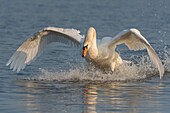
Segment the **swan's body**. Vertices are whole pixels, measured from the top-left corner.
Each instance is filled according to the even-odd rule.
[[[37,57],[40,52],[49,44],[53,42],[60,42],[65,44],[69,44],[73,46],[76,45],[79,47],[83,44],[83,48],[82,57],[85,57],[86,61],[93,63],[96,66],[104,68],[108,68],[112,71],[114,71],[116,67],[117,67],[123,63],[123,60],[115,50],[117,45],[125,43],[124,44],[131,50],[140,50],[147,49],[149,55],[154,64],[156,65],[158,69],[160,74],[160,78],[162,78],[164,73],[164,69],[162,64],[158,56],[147,40],[143,37],[137,29],[133,29],[125,30],[119,33],[119,34],[112,38],[108,37],[106,37],[99,41],[97,41],[96,36],[96,32],[94,28],[93,27],[89,28],[89,29],[85,38],[81,35],[80,35],[78,30],[72,29],[66,29],[53,27],[49,27],[40,31],[23,43],[12,56],[8,62],[6,66],[10,65],[10,69],[14,69],[13,70],[18,72],[22,69],[24,69],[27,64],[28,64]]]
[[[105,69],[110,68],[112,72],[113,71],[114,71],[116,67],[117,67],[123,63],[123,61],[119,55],[115,50],[116,46],[112,48],[109,48],[109,43],[114,39],[110,37],[105,37],[97,43],[96,38],[92,38],[92,39],[91,41],[89,37],[93,37],[91,36],[90,35],[94,33],[94,37],[96,37],[96,32],[94,28],[90,28],[88,31],[84,44],[84,47],[86,47],[90,46],[88,50],[87,55],[82,55],[88,62],[92,62],[95,66]],[[90,43],[93,42],[92,44]]]

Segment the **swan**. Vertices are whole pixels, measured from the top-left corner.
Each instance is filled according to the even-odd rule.
[[[113,71],[119,66],[124,63],[123,62],[123,61],[119,54],[115,51],[117,45],[124,44],[131,50],[141,50],[146,49],[151,59],[158,69],[159,70],[160,80],[163,76],[164,72],[164,68],[156,52],[155,51],[146,39],[141,35],[140,31],[134,28],[124,30],[119,33],[112,38],[113,37],[105,37],[100,40],[96,40],[96,32],[95,28],[91,27],[88,30],[86,36],[81,35],[79,30],[73,29],[67,29],[55,27],[48,27],[39,31],[33,36],[26,40],[16,51],[11,57],[7,63],[6,66],[10,66],[10,69],[14,69],[12,70],[15,71],[19,72],[19,71],[24,69],[26,65],[30,64],[31,62],[35,60],[44,49],[46,46],[53,42],[58,42],[72,46],[75,46],[81,49],[82,53],[82,57],[86,59],[86,61],[91,63],[98,67],[108,68],[112,71]]]

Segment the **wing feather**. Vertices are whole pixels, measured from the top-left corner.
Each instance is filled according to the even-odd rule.
[[[109,44],[109,48],[111,49],[115,49],[117,45],[123,44],[123,43],[131,50],[140,50],[147,49],[148,55],[149,53],[150,58],[155,65],[156,65],[158,69],[160,74],[160,78],[162,78],[164,73],[164,68],[161,61],[158,56],[154,49],[152,47],[149,43],[141,34],[137,29],[128,29],[130,30],[125,30],[121,32],[113,38],[113,39]]]
[[[41,30],[38,32],[33,36],[26,40],[16,51],[9,60],[6,65],[11,67],[9,68],[14,70],[12,71],[16,71],[18,72],[23,69],[24,69],[26,65],[27,65],[32,61],[36,59],[39,54],[43,51],[46,46],[53,42],[59,42],[67,45],[74,46],[80,46],[81,43],[84,38],[81,34],[80,36],[80,31],[73,29],[66,29],[54,27],[48,27]]]

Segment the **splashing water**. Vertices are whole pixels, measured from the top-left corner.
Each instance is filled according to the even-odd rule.
[[[167,45],[166,47],[165,45],[164,49],[163,53],[164,52],[163,54],[164,58],[163,56],[164,60],[163,61],[165,69],[167,72],[170,72],[170,50]]]
[[[27,78],[25,79],[34,80],[41,80],[58,81],[104,81],[121,81],[142,80],[149,77],[156,75],[158,76],[159,74],[158,69],[153,66],[151,62],[147,62],[145,61],[149,59],[147,57],[143,57],[143,58],[139,64],[135,64],[133,63],[129,65],[127,64],[120,66],[115,72],[111,73],[105,73],[98,69],[95,69],[93,66],[91,70],[88,70],[90,69],[79,67],[81,68],[72,69],[68,71],[52,72],[49,71],[44,69],[40,69],[40,74],[38,75]]]
[[[130,56],[132,57],[128,60],[132,62],[129,64],[124,64],[122,65],[117,69],[113,72],[104,72],[99,69],[97,69],[94,67],[90,67],[90,70],[87,65],[83,64],[77,68],[72,69],[65,71],[55,72],[57,71],[51,71],[44,69],[40,69],[40,73],[37,75],[25,78],[23,79],[34,80],[39,80],[58,81],[103,81],[101,82],[110,81],[132,81],[143,80],[147,78],[149,78],[153,76],[158,76],[159,78],[159,74],[158,70],[152,62],[150,61],[149,56],[141,56],[143,57],[135,56]],[[170,49],[165,48],[163,54],[161,55],[163,59],[162,61],[166,72],[170,72]]]

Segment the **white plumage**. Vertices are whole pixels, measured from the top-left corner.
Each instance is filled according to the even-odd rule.
[[[110,37],[104,38],[99,41],[96,40],[96,31],[93,27],[89,28],[85,38],[83,37],[85,36],[80,35],[80,31],[73,29],[66,29],[54,27],[48,27],[38,32],[32,37],[25,41],[16,51],[9,60],[6,65],[9,66],[10,64],[10,69],[14,69],[12,70],[18,72],[23,69],[32,61],[36,59],[36,58],[43,50],[46,46],[53,42],[59,42],[72,46],[81,47],[82,44],[83,46],[83,51],[82,56],[89,62],[91,62],[98,67],[109,68],[113,71],[120,65],[123,63],[122,59],[119,55],[115,50],[117,45],[125,43],[124,44],[131,50],[140,50],[147,49],[149,55],[154,64],[156,65],[158,69],[160,74],[160,78],[162,78],[164,73],[164,68],[158,56],[147,40],[145,39],[137,29],[131,29],[125,30],[121,32],[114,37],[112,38]],[[96,42],[101,42],[99,43]]]

